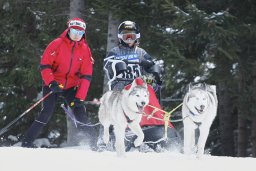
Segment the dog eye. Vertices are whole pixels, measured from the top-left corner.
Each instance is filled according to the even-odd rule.
[[[138,97],[139,97],[139,95],[135,95]]]

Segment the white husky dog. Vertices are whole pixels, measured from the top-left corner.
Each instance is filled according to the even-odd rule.
[[[103,125],[104,129],[103,141],[107,144],[109,141],[109,126],[112,125],[114,126],[114,131],[116,139],[115,146],[118,156],[125,156],[125,146],[124,142],[125,136],[125,131],[127,126],[138,136],[134,142],[135,147],[136,147],[142,144],[144,138],[144,134],[139,124],[141,120],[144,108],[148,104],[149,100],[149,93],[147,89],[147,85],[140,79],[136,79],[132,83],[131,87],[127,90],[126,88],[121,91],[109,91],[104,94],[101,99],[101,103],[98,114],[100,123]],[[139,80],[143,83],[141,83],[137,80]]]
[[[203,156],[204,152],[205,144],[208,137],[209,131],[213,121],[216,116],[217,112],[217,106],[218,104],[216,92],[216,85],[209,85],[202,83],[194,85],[189,84],[189,89],[184,98],[183,102],[182,111],[184,130],[184,152],[186,155],[190,155],[194,152],[196,152],[196,157],[199,158]],[[199,137],[195,137],[195,131],[198,127],[199,131]],[[196,139],[198,140],[196,145]],[[193,151],[193,149],[196,150],[197,151]]]

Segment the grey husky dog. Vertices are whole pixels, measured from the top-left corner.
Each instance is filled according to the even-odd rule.
[[[116,139],[115,145],[116,151],[118,156],[125,156],[125,131],[128,125],[131,130],[137,137],[134,143],[135,147],[140,146],[142,143],[144,138],[144,134],[139,124],[141,120],[144,108],[148,104],[149,100],[149,94],[146,83],[143,82],[142,85],[138,84],[137,78],[132,83],[129,89],[125,88],[121,91],[109,91],[104,94],[101,99],[101,103],[98,114],[100,123],[102,124],[104,128],[103,139],[104,143],[108,144],[109,140],[109,129],[110,125],[114,125],[114,132]]]
[[[209,85],[204,83],[200,83],[195,85],[189,84],[189,89],[185,96],[183,100],[182,112],[184,129],[184,154],[189,155],[193,154],[193,148],[197,158],[201,158],[204,153],[205,144],[208,137],[209,131],[213,121],[215,119],[217,112],[217,106],[218,104],[216,92],[216,85]],[[194,137],[196,136],[195,131],[198,127],[199,133],[199,137]],[[197,139],[197,144],[195,143]]]

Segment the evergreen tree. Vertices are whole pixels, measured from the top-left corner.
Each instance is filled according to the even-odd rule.
[[[217,85],[219,104],[218,116],[213,124],[207,145],[211,150],[213,155],[217,155],[242,156],[256,155],[255,106],[255,69],[255,40],[256,36],[255,25],[256,14],[255,10],[256,2],[246,0],[208,0],[204,1],[184,0],[110,0],[84,1],[86,7],[82,14],[87,23],[87,39],[95,61],[93,78],[87,100],[91,100],[95,97],[99,98],[102,94],[103,69],[103,59],[107,52],[108,17],[110,10],[113,17],[119,21],[130,20],[134,21],[140,26],[141,36],[140,46],[146,50],[156,59],[163,59],[165,63],[165,72],[162,97],[182,98],[185,92],[186,85],[190,82],[204,82]],[[0,47],[0,80],[0,127],[5,126],[35,102],[41,91],[41,80],[38,68],[40,58],[46,46],[66,28],[65,24],[69,16],[69,0],[48,0],[44,1],[36,0],[23,0],[19,1],[11,0],[1,0],[0,5],[1,9],[0,16],[1,20]],[[2,141],[6,142],[6,135],[22,135],[31,123],[40,108],[37,107],[13,127],[8,134],[4,134]],[[62,134],[58,139],[58,144],[65,140],[65,114],[59,109],[48,126],[49,130],[57,130]],[[97,122],[97,107],[87,106],[87,111],[90,111],[92,118]],[[252,152],[247,150],[252,144]],[[172,102],[168,107],[176,105]],[[43,136],[47,136],[50,132],[46,132]]]

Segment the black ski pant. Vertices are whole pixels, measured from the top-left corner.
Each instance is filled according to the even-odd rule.
[[[33,143],[36,138],[38,137],[45,125],[47,125],[53,114],[56,106],[57,98],[62,97],[64,98],[64,101],[67,106],[69,104],[74,100],[76,92],[76,88],[71,88],[66,90],[65,91],[64,89],[62,93],[53,93],[46,98],[42,103],[42,109],[39,115],[32,124],[25,134],[25,135],[22,141],[22,146],[25,147],[33,147]],[[82,107],[76,107],[72,110],[77,120],[83,123],[87,123],[88,121],[88,117],[86,113],[86,110],[84,106],[80,106]],[[51,91],[48,86],[44,86],[43,89],[43,97]],[[85,129],[85,127],[82,127],[78,125],[78,129]]]

